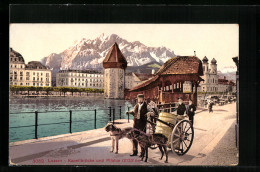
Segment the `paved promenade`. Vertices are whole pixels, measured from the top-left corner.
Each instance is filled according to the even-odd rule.
[[[130,157],[132,146],[130,141],[126,138],[119,140],[119,154],[110,153],[111,143],[109,135],[103,128],[88,131],[42,138],[35,140],[35,139],[10,143],[10,157],[12,165],[234,165],[238,163],[237,150],[235,147],[235,131],[234,126],[236,118],[235,110],[236,105],[233,103],[222,106],[214,106],[213,109],[214,112],[209,114],[208,111],[198,111],[195,116],[194,131],[194,141],[188,153],[183,156],[179,156],[172,152],[168,148],[169,159],[169,163],[164,163],[164,159],[159,161],[160,153],[159,149],[153,150],[149,149],[149,155],[147,163],[140,161],[138,157]],[[131,120],[129,124],[126,119],[117,120],[117,127],[124,128],[134,125]],[[233,159],[227,162],[225,158],[221,158],[223,156],[230,157]]]

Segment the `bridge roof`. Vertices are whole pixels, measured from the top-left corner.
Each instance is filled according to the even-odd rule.
[[[194,75],[201,76],[203,75],[202,64],[201,60],[198,57],[194,56],[178,56],[170,59],[162,65],[160,69],[157,71],[155,76],[147,81],[129,90],[129,91],[133,91],[137,90],[142,89],[147,86],[156,81],[160,76],[167,75]],[[203,80],[202,78],[198,77],[198,80]]]
[[[160,75],[175,74],[197,74],[201,76],[203,75],[202,64],[201,60],[198,57],[194,56],[176,56],[178,57],[174,57],[165,62],[161,67],[156,73],[156,75]]]

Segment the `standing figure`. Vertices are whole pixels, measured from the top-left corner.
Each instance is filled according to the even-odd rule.
[[[178,99],[178,100],[177,115],[184,115],[185,111],[186,111],[186,107],[184,103],[183,104],[183,100],[180,96]],[[176,145],[175,149],[177,150],[181,150],[182,151],[180,148],[180,141],[179,139],[176,143]],[[181,131],[181,126],[179,126],[178,125],[179,131]],[[178,133],[180,134],[182,133]]]
[[[127,112],[127,114],[131,114],[134,115],[134,123],[133,128],[146,132],[146,124],[147,116],[146,118],[147,109],[147,105],[145,101],[144,100],[144,95],[142,94],[138,94],[137,96],[137,100],[138,102],[134,107],[133,111]],[[133,154],[129,155],[132,156],[137,156],[138,150],[138,141],[135,139],[132,140],[133,146]]]
[[[156,123],[156,120],[158,116],[158,110],[157,106],[155,102],[151,100],[147,105],[147,109],[148,111],[147,116],[147,120],[152,121],[150,122]],[[153,134],[154,134],[155,130],[155,126],[149,123],[147,123],[146,126],[146,133]]]
[[[208,106],[209,112],[209,113],[212,112],[213,114],[213,109],[214,101],[213,103],[212,98],[209,102]]]
[[[193,104],[191,99],[189,99],[189,104],[188,104],[186,112],[189,117],[190,122],[191,120],[192,126],[194,122],[194,117],[196,109],[196,106]]]
[[[186,107],[184,103],[183,104],[183,100],[180,96],[178,99],[177,115],[184,115],[185,111],[186,111]]]

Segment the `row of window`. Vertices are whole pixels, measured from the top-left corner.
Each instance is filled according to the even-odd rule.
[[[89,74],[75,73],[64,73],[66,74],[62,73],[59,73],[59,75],[60,77],[73,76],[90,77],[103,77],[103,75],[95,74]]]
[[[43,75],[43,73],[41,73],[37,72],[37,76],[41,75],[42,77]],[[49,77],[50,76],[49,73],[46,73],[46,77]],[[30,74],[30,72],[26,72],[26,75],[29,76]],[[17,75],[17,71],[14,71],[14,75]],[[23,71],[20,71],[20,75],[23,75]],[[12,74],[12,71],[10,71],[10,74]],[[35,75],[35,72],[33,72],[33,75]]]
[[[14,76],[10,76],[10,80],[14,80],[12,79],[17,80],[17,76],[12,77]],[[37,81],[43,81],[43,78],[37,78]],[[27,82],[29,79],[30,81],[30,77],[26,77]],[[20,78],[21,82],[23,79],[22,75]],[[49,81],[49,78],[46,78],[46,81]],[[33,77],[33,81],[35,81],[35,77]]]
[[[92,83],[94,84],[90,83],[89,86],[98,87],[104,87],[104,84],[98,84]],[[79,86],[85,86],[85,83],[76,83],[72,85]],[[68,85],[67,81],[66,83],[63,84],[65,85],[61,84],[63,86],[67,85],[65,86],[69,86]],[[88,86],[87,82],[86,84],[86,88]]]
[[[206,90],[209,91],[214,91],[214,92],[218,91],[218,88],[216,87],[210,87]],[[201,87],[203,88],[203,92],[205,92],[205,87]]]
[[[13,68],[19,68],[19,65],[11,65],[11,68],[15,67]],[[24,68],[23,65],[20,65],[20,68]]]
[[[49,78],[46,78],[46,81],[49,81]],[[35,77],[33,77],[33,81],[35,81]],[[29,80],[29,77],[27,77],[26,80]],[[39,78],[37,78],[37,81],[39,81]],[[43,78],[41,78],[41,81],[43,81]]]
[[[34,83],[33,82],[32,86],[45,86],[41,83],[42,84],[36,83],[38,84]],[[30,86],[30,83],[25,83],[26,86]],[[23,83],[20,83],[21,86],[23,86]],[[16,83],[14,83],[14,85],[19,85]],[[49,86],[49,84],[46,84],[46,86]],[[11,85],[13,84],[11,83],[10,83]]]
[[[97,81],[104,82],[104,80],[103,79],[87,79],[81,78],[83,79],[77,78],[71,78],[71,82],[78,81],[88,81],[89,80],[90,82],[95,81],[99,82]],[[60,78],[60,80],[63,80],[68,81],[68,78]]]

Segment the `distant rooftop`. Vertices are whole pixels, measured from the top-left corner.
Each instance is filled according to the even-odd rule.
[[[9,58],[10,62],[15,63],[25,63],[23,56],[19,53],[11,48],[10,49],[10,54]]]
[[[28,64],[26,65],[26,69],[49,69],[49,67],[44,66],[41,62],[37,61],[32,61],[28,62]]]
[[[82,73],[97,74],[102,74],[103,72],[102,71],[92,70],[77,70],[70,69],[66,70],[60,70],[59,73]]]

